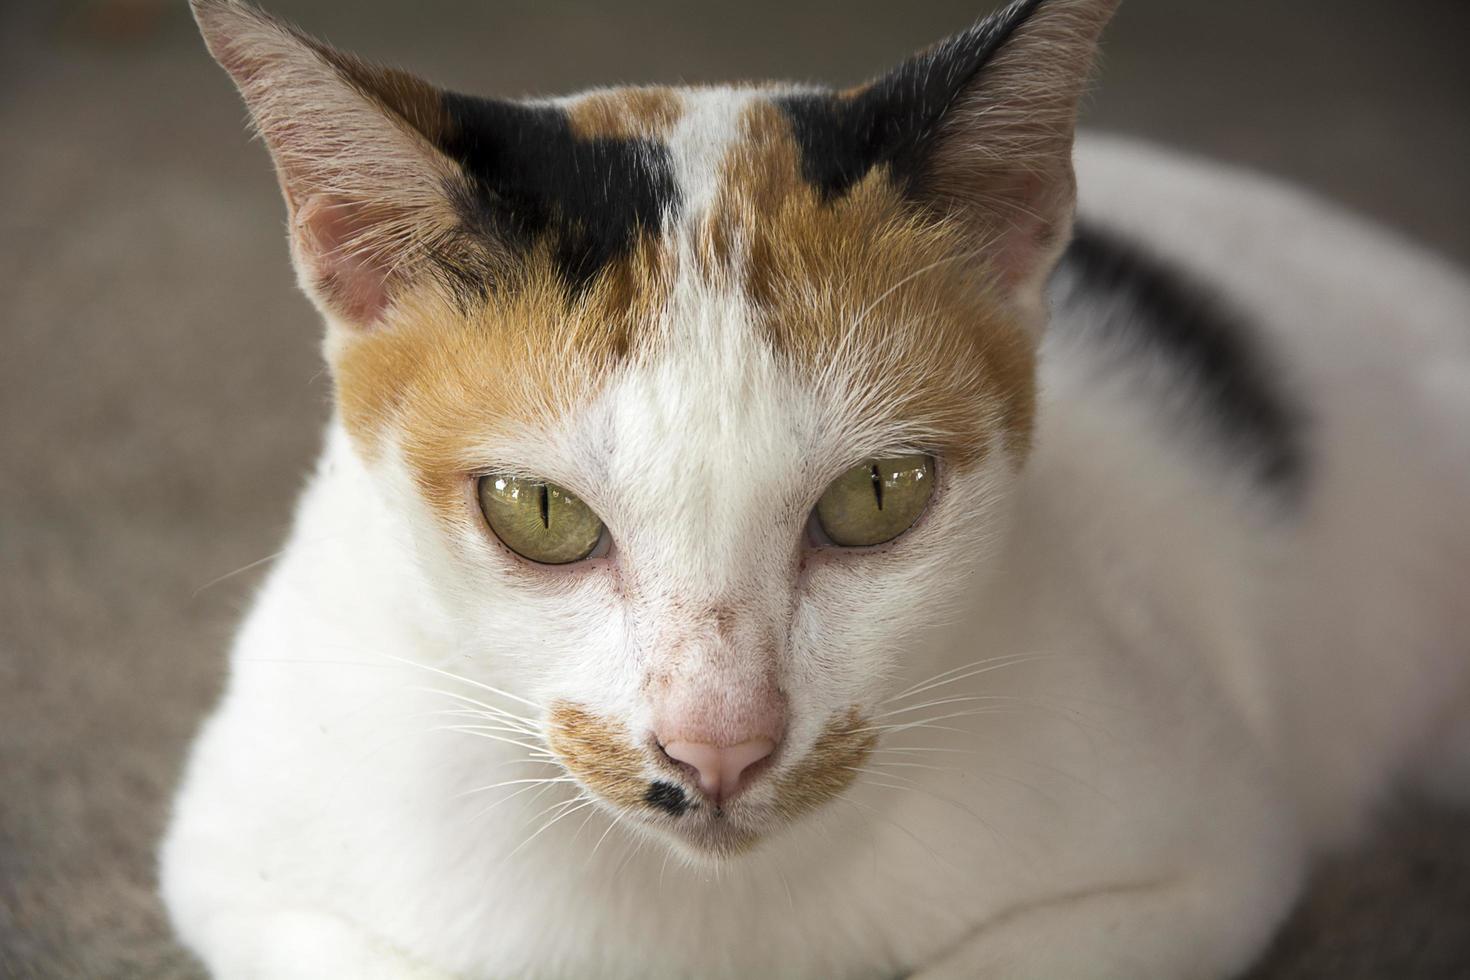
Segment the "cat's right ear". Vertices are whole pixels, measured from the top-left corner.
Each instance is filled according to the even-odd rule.
[[[192,9],[211,53],[233,78],[273,159],[289,213],[293,259],[303,286],[330,319],[360,329],[379,324],[401,292],[427,277],[452,278],[495,263],[493,242],[463,234],[454,201],[468,192],[468,180],[458,165],[439,149],[449,124],[439,89],[405,72],[372,66],[310,38],[253,7],[231,0],[191,0]]]

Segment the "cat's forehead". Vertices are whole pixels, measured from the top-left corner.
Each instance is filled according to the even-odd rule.
[[[514,230],[518,272],[465,303],[427,294],[404,303],[390,328],[347,338],[335,358],[345,420],[370,440],[385,426],[431,485],[481,464],[474,454],[504,432],[550,429],[599,405],[652,450],[661,432],[666,451],[745,463],[731,448],[770,444],[770,451],[802,451],[792,426],[853,436],[833,452],[855,451],[883,434],[967,462],[987,447],[1025,440],[1031,403],[1031,352],[1023,332],[991,303],[954,229],[913,209],[888,166],[852,169],[838,191],[823,180],[822,142],[802,133],[802,91],[772,86],[604,89],[558,100],[516,104],[451,96],[443,146],[475,179],[476,197],[461,202],[464,226]],[[742,426],[749,429],[736,440],[700,436]]]
[[[796,133],[778,109],[788,90],[775,86],[722,86],[701,88],[653,87],[604,88],[555,99],[515,102],[444,93],[437,144],[468,176],[468,190],[456,200],[463,228],[511,249],[521,260],[541,252],[572,295],[582,294],[599,280],[626,274],[620,266],[648,259],[648,251],[667,253],[661,259],[708,257],[709,241],[694,253],[677,253],[692,231],[728,239],[719,228],[702,226],[741,218],[730,209],[735,196],[763,170],[750,164],[760,156],[795,179]]]

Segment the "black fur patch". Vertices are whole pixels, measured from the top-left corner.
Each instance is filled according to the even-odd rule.
[[[651,782],[644,800],[655,807],[675,816],[681,815],[688,810],[690,805],[683,790],[674,784],[660,781]]]
[[[1251,464],[1258,480],[1293,499],[1301,493],[1309,470],[1302,415],[1285,392],[1248,323],[1232,313],[1208,290],[1117,235],[1081,223],[1053,278],[1053,319],[1056,329],[1086,331],[1123,354],[1144,349],[1161,356],[1181,373],[1231,449]]]
[[[472,200],[459,202],[467,230],[492,237],[515,248],[525,248],[544,236],[551,236],[557,263],[572,292],[583,288],[609,263],[627,254],[641,231],[657,232],[665,215],[678,205],[666,145],[650,140],[606,138],[580,139],[573,134],[567,117],[560,109],[446,93],[443,101],[451,121],[443,150],[461,164],[474,185]]]
[[[1033,13],[1043,0],[1018,0],[973,27],[910,59],[849,98],[830,92],[804,93],[781,98],[777,103],[791,120],[801,154],[804,177],[830,198],[840,197],[877,165],[888,163],[893,180],[913,191],[922,175],[926,143],[947,109],[1019,26]]]

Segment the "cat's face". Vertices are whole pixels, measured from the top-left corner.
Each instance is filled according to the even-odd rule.
[[[774,88],[609,90],[553,102],[518,104],[446,95],[408,77],[366,68],[222,1],[197,8],[215,53],[238,79],[275,154],[292,213],[297,267],[326,314],[341,422],[410,533],[409,555],[453,625],[458,652],[541,710],[542,736],[566,770],[609,807],[698,854],[731,854],[843,791],[876,743],[892,681],[974,582],[1031,436],[1040,283],[1069,216],[1071,99],[1038,136],[984,94],[987,83],[1009,99],[1026,75],[1012,48],[1096,33],[1107,4],[1025,2],[862,89],[839,93]],[[995,147],[1021,149],[1015,166],[981,144],[989,114],[1016,129]],[[300,123],[314,112],[339,131],[313,138]],[[287,118],[275,118],[296,90],[309,92]]]
[[[991,511],[1027,445],[1032,401],[1032,345],[1024,329],[993,300],[951,232],[910,212],[884,173],[873,171],[841,198],[827,199],[800,174],[800,153],[777,106],[762,92],[706,91],[668,94],[667,155],[705,153],[704,189],[669,180],[670,195],[693,203],[601,271],[625,293],[609,297],[600,283],[571,295],[549,259],[540,286],[459,305],[405,303],[380,330],[344,334],[333,352],[345,420],[363,452],[407,473],[430,519],[421,533],[446,537],[456,558],[437,587],[455,597],[467,647],[489,660],[511,661],[520,693],[548,707],[546,736],[569,770],[608,802],[697,845],[728,849],[826,800],[850,781],[876,739],[873,715],[889,680],[965,582],[993,527]],[[933,457],[914,475],[935,485],[926,502],[915,488],[891,488],[889,507],[920,506],[912,527],[873,547],[836,546],[812,514],[825,490],[856,465],[908,456]],[[659,748],[686,743],[724,748],[760,739],[773,745],[718,802],[697,788],[701,775]],[[523,542],[480,480],[510,481],[525,495],[547,480],[578,498],[578,514],[555,512]],[[521,556],[573,558],[591,541],[580,507],[600,518],[606,532],[585,560],[543,565]],[[610,93],[587,98],[631,111],[647,93]],[[559,547],[558,522],[581,538],[568,553],[534,550]],[[540,111],[577,115],[582,101]],[[525,504],[540,523],[540,498]]]

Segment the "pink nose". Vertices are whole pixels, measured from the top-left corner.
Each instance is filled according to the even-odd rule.
[[[740,789],[742,775],[756,763],[770,755],[777,744],[769,738],[757,737],[731,746],[721,747],[692,741],[675,741],[663,746],[663,750],[670,758],[688,765],[696,770],[701,790],[717,804],[733,797]]]

